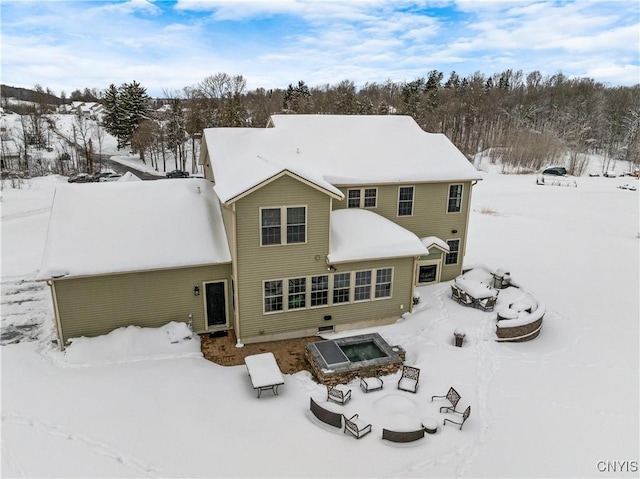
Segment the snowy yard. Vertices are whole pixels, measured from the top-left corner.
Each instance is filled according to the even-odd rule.
[[[364,395],[356,381],[349,384],[354,398],[343,409],[373,424],[373,432],[360,440],[319,425],[309,412],[309,396],[323,401],[327,392],[305,372],[286,376],[277,397],[267,391],[258,400],[244,366],[223,367],[201,358],[198,338],[185,340],[180,328],[120,330],[102,338],[78,340],[63,354],[52,347],[53,330],[50,297],[47,286],[33,281],[39,268],[53,189],[67,179],[54,177],[32,180],[22,190],[4,189],[2,203],[2,328],[4,332],[30,329],[30,340],[2,346],[2,475],[8,477],[567,477],[638,476],[639,438],[639,192],[616,188],[630,178],[580,178],[577,189],[536,185],[535,175],[502,175],[487,172],[473,191],[466,263],[508,268],[514,280],[545,303],[546,313],[541,336],[525,344],[496,343],[494,314],[458,305],[450,297],[449,283],[419,288],[420,300],[415,312],[390,326],[348,332],[342,336],[378,331],[389,343],[401,345],[407,352],[406,364],[421,368],[420,387],[416,395],[395,390],[398,374],[386,377],[384,389]],[[399,394],[400,407],[440,420],[438,433],[411,444],[400,445],[381,440],[381,429]],[[430,396],[445,394],[451,385],[462,395],[461,406],[471,405],[471,415],[461,431],[449,424],[442,427],[442,418]],[[466,332],[463,348],[453,346],[453,332],[457,329]]]

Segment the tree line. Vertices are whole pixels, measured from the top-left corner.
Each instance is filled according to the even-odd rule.
[[[434,69],[424,76],[409,82],[373,82],[357,87],[351,80],[311,87],[301,80],[283,89],[247,89],[244,76],[218,73],[209,76],[199,83],[176,91],[164,91],[163,108],[155,110],[144,88],[136,82],[118,87],[112,85],[103,92],[85,90],[103,104],[106,112],[103,127],[117,138],[120,147],[129,146],[158,169],[166,170],[168,160],[184,169],[189,153],[195,158],[198,137],[205,127],[265,127],[270,115],[276,113],[303,114],[399,114],[412,116],[424,131],[445,134],[469,158],[481,151],[488,151],[493,160],[514,171],[536,171],[550,163],[563,162],[572,174],[582,174],[589,153],[599,153],[605,156],[605,169],[612,161],[625,160],[640,165],[640,86],[609,86],[589,78],[570,78],[561,73],[543,76],[538,70],[525,74],[521,71],[506,70],[489,76],[479,72],[463,77],[453,71],[446,75]]]

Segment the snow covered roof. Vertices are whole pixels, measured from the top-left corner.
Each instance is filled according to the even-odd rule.
[[[204,130],[203,155],[208,152],[215,178],[215,190],[221,200],[226,203],[284,171],[292,172],[325,190],[343,196],[334,185],[384,184],[481,180],[481,175],[445,135],[424,132],[411,117],[395,115],[272,115],[269,128],[213,128]]]
[[[329,264],[354,261],[425,255],[429,253],[428,249],[415,234],[393,222],[371,211],[357,208],[331,211],[331,240],[330,251],[327,257]]]
[[[232,261],[223,225],[219,202],[208,181],[201,179],[114,182],[64,185],[56,188],[43,260],[37,279],[41,280],[65,276],[70,277],[199,265],[227,263]]]
[[[423,245],[428,248],[434,246],[444,251],[449,252],[450,250],[449,245],[443,240],[435,236],[427,236],[429,237],[424,237],[420,239]]]

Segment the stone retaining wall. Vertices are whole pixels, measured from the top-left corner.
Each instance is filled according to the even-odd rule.
[[[309,365],[314,378],[321,384],[332,386],[340,384],[345,384],[359,377],[376,377],[389,375],[399,371],[402,367],[407,354],[401,346],[392,346],[399,349],[398,354],[401,361],[383,365],[371,367],[365,367],[352,371],[335,373],[321,370],[310,354],[308,350],[305,351],[305,357]]]
[[[509,321],[507,320],[500,321],[500,326],[496,326],[496,334],[498,338],[498,341],[505,342],[522,342],[534,339],[540,334],[544,315],[537,320],[531,323],[524,325],[512,327],[505,327],[504,323]]]

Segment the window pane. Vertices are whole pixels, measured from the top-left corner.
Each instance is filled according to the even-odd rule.
[[[261,215],[262,235],[262,245],[281,244],[281,214],[280,209],[274,209],[263,209]]]
[[[451,185],[449,189],[448,208],[448,212],[460,212],[461,210],[462,191],[463,189],[462,185]]]
[[[408,216],[412,215],[413,197],[413,187],[401,187],[399,191],[398,212],[398,216]]]
[[[436,281],[437,265],[425,265],[419,267],[418,283],[427,283]]]
[[[392,268],[386,268],[384,269],[380,269],[376,271],[376,279],[375,294],[375,298],[389,297],[391,296],[392,274]]]
[[[360,199],[361,193],[359,189],[352,189],[348,190],[348,202],[347,207],[350,208],[356,208],[360,207]]]
[[[264,312],[283,311],[282,284],[281,279],[276,281],[268,281],[264,283]]]
[[[364,206],[367,207],[376,207],[377,191],[374,187],[369,189],[365,189],[364,200]]]
[[[445,264],[457,264],[458,260],[459,246],[460,240],[448,240],[447,243],[451,251],[446,255],[445,260]]]
[[[328,305],[328,288],[329,284],[327,274],[322,276],[312,277],[311,280],[311,306]]]
[[[354,293],[354,301],[366,300],[370,299],[371,291],[371,271],[364,271],[362,272],[357,272],[356,275]]]
[[[306,218],[306,207],[294,207],[292,208],[287,208],[287,243],[298,243],[305,242]]]
[[[336,304],[345,303],[349,302],[350,282],[350,273],[342,273],[334,275],[334,280],[333,303]]]
[[[289,288],[288,303],[288,309],[295,309],[304,308],[306,305],[306,278],[295,278],[288,281]]]

